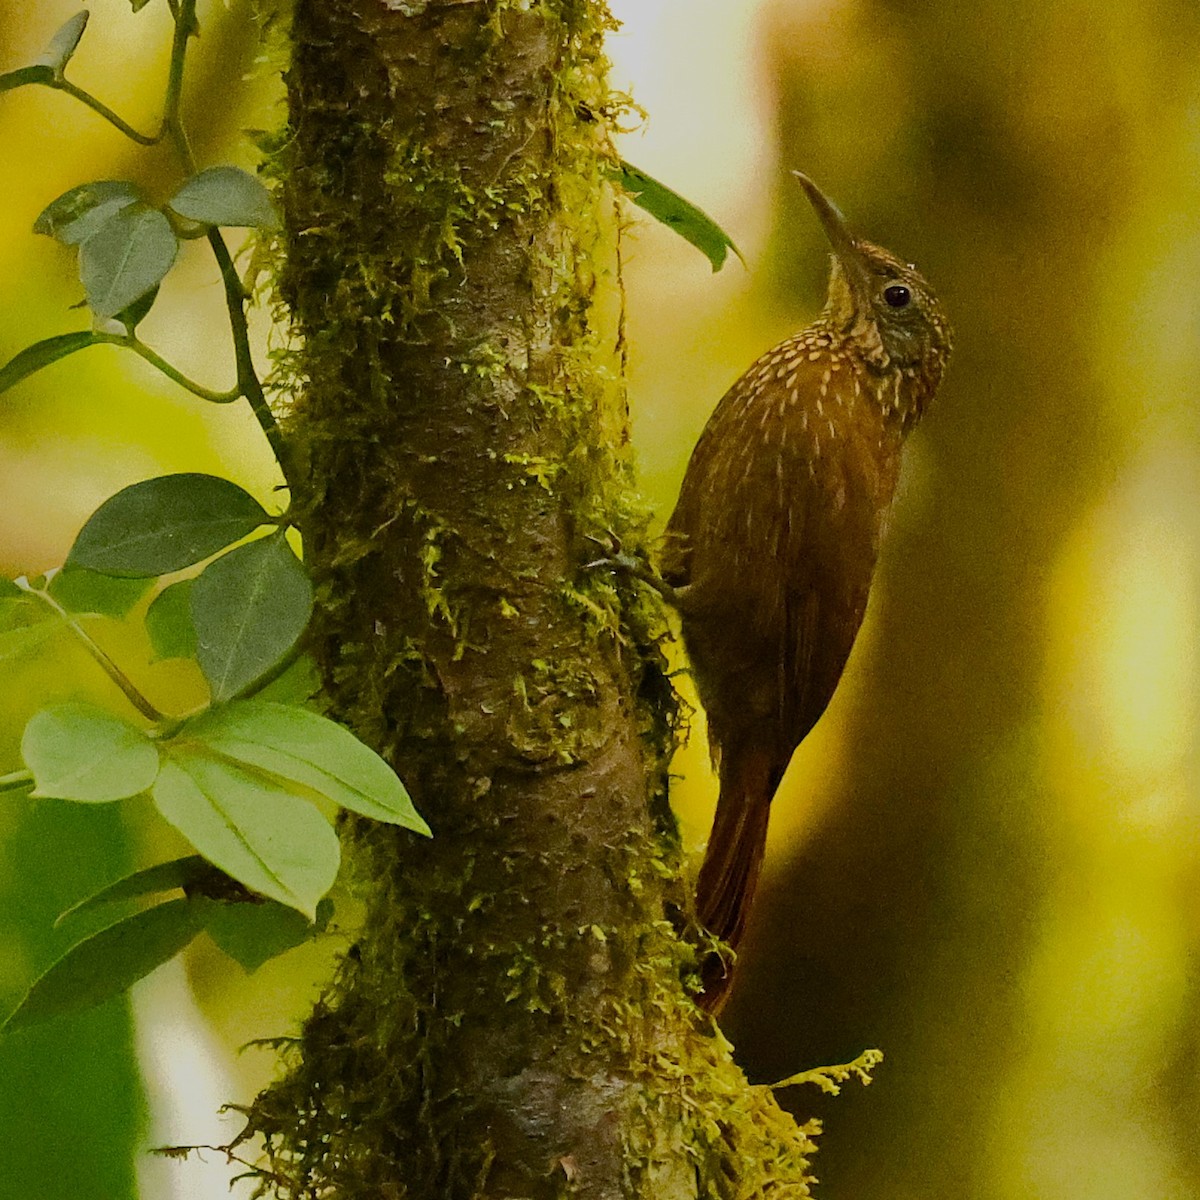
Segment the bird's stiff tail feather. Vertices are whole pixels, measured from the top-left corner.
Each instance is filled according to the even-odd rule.
[[[744,932],[765,852],[770,804],[787,763],[777,765],[769,751],[761,748],[733,751],[732,747],[722,749],[719,798],[714,823],[697,883],[697,915],[703,928],[736,954]],[[727,999],[733,976],[733,963],[726,955],[709,954],[701,966],[703,990],[696,1000],[709,1013],[717,1013]]]

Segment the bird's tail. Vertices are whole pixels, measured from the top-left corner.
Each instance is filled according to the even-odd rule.
[[[769,750],[762,747],[739,749],[722,747],[719,799],[712,830],[697,883],[697,917],[706,931],[736,954],[747,924],[750,907],[764,857],[771,800],[787,764],[776,765]],[[717,1013],[728,997],[733,977],[733,963],[727,955],[713,953],[701,965],[703,990],[696,1000],[707,1012]]]

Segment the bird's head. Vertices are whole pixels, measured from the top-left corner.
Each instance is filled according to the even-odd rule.
[[[794,171],[819,218],[832,247],[832,266],[824,318],[839,336],[850,341],[866,363],[879,370],[897,370],[920,377],[930,393],[937,387],[953,345],[950,325],[928,282],[915,268],[879,246],[852,236],[837,208],[806,175]]]

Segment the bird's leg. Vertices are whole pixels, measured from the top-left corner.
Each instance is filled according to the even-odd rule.
[[[602,556],[584,564],[583,570],[607,569],[643,583],[659,594],[669,604],[677,608],[685,588],[676,588],[665,580],[647,557],[628,553],[623,550],[619,538],[610,531],[604,539],[588,535],[584,536],[606,552]]]

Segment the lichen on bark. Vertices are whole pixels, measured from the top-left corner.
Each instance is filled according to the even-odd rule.
[[[784,1115],[766,1089],[747,1087],[717,1029],[691,1003],[680,855],[663,800],[678,716],[660,645],[667,631],[660,605],[643,587],[586,566],[609,536],[636,547],[643,524],[631,487],[620,345],[614,199],[602,176],[613,155],[602,39],[613,23],[599,0],[296,0],[287,135],[280,161],[286,234],[278,286],[299,341],[288,431],[306,468],[295,501],[321,602],[313,640],[331,711],[394,762],[435,833],[431,841],[363,821],[343,826],[350,859],[367,903],[365,923],[295,1045],[286,1073],[249,1108],[247,1132],[266,1140],[263,1190],[287,1197],[738,1197],[807,1194],[808,1133]]]

